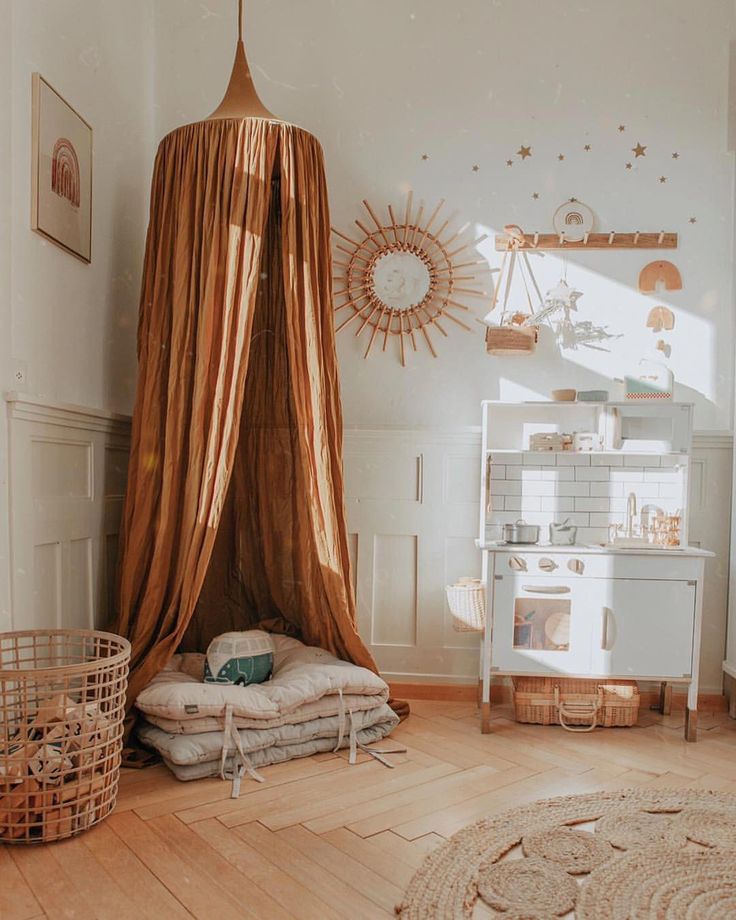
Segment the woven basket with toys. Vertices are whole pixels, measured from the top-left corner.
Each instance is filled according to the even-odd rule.
[[[519,355],[534,353],[539,337],[539,327],[535,322],[534,299],[541,307],[543,299],[531,267],[528,253],[523,251],[524,237],[522,229],[515,225],[507,225],[504,229],[507,235],[507,247],[504,254],[498,278],[494,288],[490,309],[482,321],[486,326],[486,349],[489,354],[502,355]],[[514,294],[512,287],[517,262],[526,300],[523,309],[511,309],[511,301]],[[502,304],[501,313],[497,322],[492,315],[500,300]]]
[[[128,641],[115,635],[91,630],[33,630],[0,634],[0,841],[12,843],[46,842],[73,836],[105,818],[114,807],[118,785],[130,648]]]

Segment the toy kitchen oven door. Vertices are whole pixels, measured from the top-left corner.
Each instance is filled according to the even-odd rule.
[[[608,577],[601,571],[597,577],[541,576],[532,573],[510,571],[494,575],[494,625],[491,658],[494,671],[516,674],[630,678],[647,675],[680,680],[691,673],[695,599],[695,585],[689,581],[617,577]],[[603,568],[607,560],[594,557],[588,562]]]

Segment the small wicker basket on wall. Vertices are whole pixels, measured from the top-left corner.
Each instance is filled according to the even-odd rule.
[[[73,836],[104,819],[115,806],[119,776],[130,647],[126,639],[100,631],[60,629],[56,630],[33,630],[0,634],[0,842],[19,843],[49,842]]]

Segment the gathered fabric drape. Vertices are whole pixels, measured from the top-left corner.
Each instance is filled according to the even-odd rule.
[[[357,633],[343,501],[342,427],[331,303],[330,222],[321,148],[312,134],[290,125],[256,118],[212,120],[179,128],[163,139],[155,162],[138,335],[139,372],[128,483],[121,537],[120,576],[116,630],[132,642],[129,703],[179,648],[204,651],[209,640],[222,631],[258,625],[290,633],[374,671],[376,664]]]

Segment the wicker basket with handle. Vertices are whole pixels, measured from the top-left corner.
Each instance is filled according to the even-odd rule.
[[[457,584],[446,587],[446,594],[452,617],[454,630],[458,632],[479,632],[484,630],[486,610],[485,603],[485,588],[479,579],[461,579]]]
[[[539,326],[533,323],[535,311],[532,295],[533,291],[539,306],[543,305],[543,299],[530,264],[528,254],[520,248],[524,245],[524,236],[521,228],[515,225],[508,225],[504,228],[509,237],[497,281],[494,287],[490,309],[483,321],[487,326],[485,339],[487,353],[498,355],[521,355],[535,352],[539,336]],[[514,270],[518,260],[519,274],[523,282],[527,303],[524,312],[510,310],[509,306]],[[502,310],[498,323],[491,322],[491,316],[498,303],[504,288]]]
[[[0,634],[0,842],[21,843],[47,842],[73,836],[105,818],[115,806],[119,778],[130,645],[125,639],[112,634],[90,630],[57,629],[53,630],[32,630]]]
[[[637,723],[640,698],[637,682],[627,680],[610,680],[568,679],[553,677],[515,677],[513,681],[513,695],[516,721],[547,725],[558,724],[570,731],[592,731],[596,726],[607,727],[629,727]]]
[[[539,327],[535,325],[528,326],[514,325],[510,323],[487,328],[486,333],[486,349],[488,354],[507,355],[520,355],[532,353],[535,351],[539,335]]]

